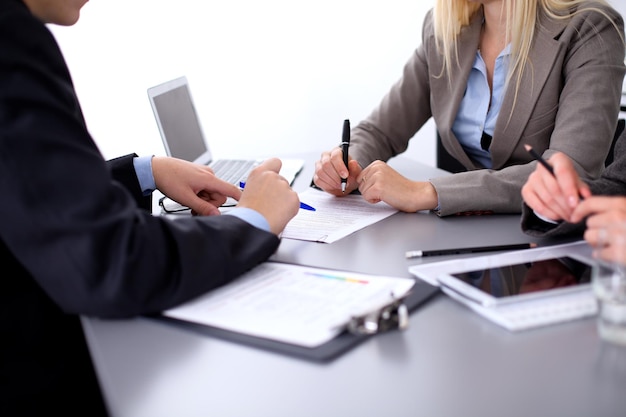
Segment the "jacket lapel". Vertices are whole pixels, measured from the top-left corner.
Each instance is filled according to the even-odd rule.
[[[463,28],[459,37],[458,52],[458,66],[454,61],[451,70],[452,83],[445,74],[439,78],[431,77],[431,97],[436,126],[441,127],[447,127],[445,131],[439,131],[442,143],[449,153],[457,158],[465,166],[474,166],[451,129],[455,119],[466,88],[468,77],[474,62],[479,42],[483,18],[483,14],[481,10],[475,14],[469,26]],[[437,55],[432,62],[438,62],[436,69],[430,71],[440,71],[444,62],[432,47],[433,53]],[[440,94],[436,93],[445,91],[450,93]]]
[[[550,21],[542,19],[539,23],[529,55],[529,59],[521,80],[521,87],[518,92],[517,98],[515,98],[515,85],[517,74],[513,74],[510,83],[507,87],[504,99],[496,125],[490,150],[492,157],[492,165],[494,169],[501,169],[518,145],[525,128],[535,107],[536,102],[553,68],[559,52],[558,34],[564,29],[565,23]]]

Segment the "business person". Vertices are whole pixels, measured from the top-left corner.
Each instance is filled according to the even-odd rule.
[[[368,117],[352,129],[349,167],[345,167],[339,147],[323,153],[317,163],[313,182],[322,189],[339,197],[358,188],[368,202],[384,201],[402,211],[434,210],[442,216],[463,212],[481,211],[519,213],[521,205],[520,189],[536,164],[522,146],[528,144],[547,157],[558,151],[571,155],[583,176],[592,178],[599,175],[616,126],[624,70],[624,33],[622,17],[603,1],[571,0],[437,0],[423,23],[422,41],[405,66],[402,76]],[[411,138],[432,116],[445,149],[465,167],[468,171],[427,181],[415,181],[403,176],[386,164],[388,159],[405,151]],[[341,192],[341,178],[348,178],[346,193]]]
[[[121,318],[160,312],[220,286],[271,256],[279,244],[279,233],[298,210],[298,196],[278,173],[281,161],[273,157],[252,172],[243,193],[213,176],[206,168],[171,158],[142,159],[129,154],[106,163],[88,132],[66,63],[54,38],[45,24],[74,25],[86,0],[4,0],[0,2],[0,202],[0,263],[3,267],[0,296],[2,334],[0,416],[97,416],[108,415],[78,316]],[[240,200],[232,215],[192,216],[173,220],[150,214],[150,184],[201,214],[218,214],[214,206],[230,195]]]
[[[528,234],[541,237],[571,236],[582,235],[595,248],[594,255],[605,260],[618,262],[626,265],[626,131],[621,134],[615,145],[613,161],[603,172],[600,178],[584,182],[577,173],[575,163],[563,153],[555,153],[547,161],[552,167],[554,174],[539,164],[521,189],[524,202],[522,213],[522,230]]]

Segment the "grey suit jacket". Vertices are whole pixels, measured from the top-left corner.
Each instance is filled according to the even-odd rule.
[[[451,79],[441,76],[443,60],[436,48],[431,10],[427,15],[423,27],[423,41],[406,64],[402,76],[368,117],[353,128],[350,154],[364,167],[376,160],[386,160],[406,150],[410,139],[433,116],[444,147],[469,171],[430,180],[437,190],[441,216],[470,211],[489,211],[503,213],[519,213],[521,205],[520,189],[536,164],[523,146],[526,142],[547,158],[557,150],[571,156],[581,175],[587,179],[599,176],[616,127],[624,72],[623,19],[614,9],[604,8],[615,24],[599,13],[586,11],[568,21],[555,21],[540,13],[528,66],[522,77],[522,87],[515,99],[514,82],[507,88],[490,149],[494,168],[487,170],[473,162],[464,151],[451,129],[463,96],[478,46],[483,12],[478,12],[460,34],[458,66],[453,66]]]

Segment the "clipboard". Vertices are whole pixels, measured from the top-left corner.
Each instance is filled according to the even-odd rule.
[[[311,348],[241,333],[203,324],[178,319],[159,314],[145,317],[153,320],[215,338],[285,355],[304,360],[321,363],[328,362],[338,357],[374,335],[360,334],[353,334],[346,330],[324,344]],[[410,293],[404,298],[404,304],[410,314],[441,292],[440,288],[417,280]]]

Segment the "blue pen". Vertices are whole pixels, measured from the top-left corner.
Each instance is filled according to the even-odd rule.
[[[303,209],[311,211],[315,211],[317,210],[313,207],[307,204],[300,202],[300,208]],[[239,186],[241,189],[245,188],[245,182],[241,182],[240,181]]]

